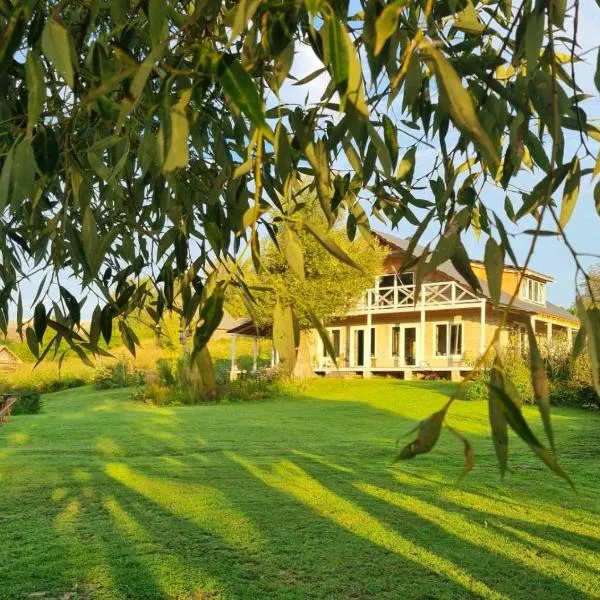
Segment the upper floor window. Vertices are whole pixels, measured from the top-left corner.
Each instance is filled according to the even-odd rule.
[[[379,277],[379,288],[389,288],[406,286],[414,284],[414,272],[410,271],[410,272],[397,273],[393,274],[386,274]]]
[[[529,278],[524,278],[521,284],[521,298],[528,301],[540,304],[545,304],[545,283]]]

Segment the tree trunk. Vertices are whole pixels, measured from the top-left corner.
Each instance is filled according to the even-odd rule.
[[[308,330],[302,330],[300,333],[300,341],[298,349],[296,363],[292,375],[294,378],[301,379],[311,378],[316,376],[313,369],[312,358],[313,360],[312,351],[313,347],[312,343],[312,333]]]

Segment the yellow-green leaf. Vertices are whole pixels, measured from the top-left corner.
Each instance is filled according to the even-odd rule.
[[[457,29],[466,33],[474,35],[481,35],[485,29],[485,27],[479,19],[477,12],[471,0],[468,1],[464,9],[458,13],[457,18],[453,26]]]
[[[302,248],[296,232],[287,226],[284,230],[283,243],[283,249],[286,260],[293,273],[302,281],[305,279],[304,264],[304,260]]]
[[[551,448],[554,452],[554,441],[550,413],[549,390],[549,385],[545,366],[538,348],[536,336],[530,321],[528,321],[527,326],[529,345],[530,366],[531,370],[532,384],[537,404]]]
[[[379,55],[386,42],[398,29],[398,23],[401,11],[407,0],[397,0],[385,6],[385,7],[376,20],[375,26],[376,36],[374,50],[375,56]]]
[[[293,370],[295,365],[297,344],[294,331],[295,330],[293,310],[289,304],[283,304],[278,297],[275,305],[273,317],[273,342],[279,356],[279,363],[281,368],[285,373],[290,374]]]
[[[435,46],[429,44],[424,49],[432,64],[438,84],[440,100],[447,109],[452,120],[458,129],[475,143],[482,152],[485,160],[491,172],[495,174],[500,163],[500,159],[497,149],[479,122],[471,96],[467,90],[463,87],[460,78],[452,66]]]
[[[182,168],[187,166],[189,158],[189,148],[188,143],[189,131],[189,127],[186,110],[191,97],[191,89],[186,89],[181,94],[179,101],[171,107],[170,114],[170,135],[165,160],[163,167],[164,172],[170,172],[178,168]]]
[[[574,157],[567,175],[564,187],[561,211],[559,219],[560,226],[564,229],[571,217],[576,204],[579,193],[580,182],[581,174],[579,161],[577,157]]]
[[[441,410],[434,413],[425,419],[411,432],[418,431],[416,438],[404,447],[396,458],[394,462],[413,458],[418,455],[427,453],[433,449],[437,442],[441,433],[441,429],[449,404],[448,402]]]
[[[48,20],[42,34],[42,48],[46,56],[50,61],[58,72],[62,76],[69,87],[74,88],[74,71],[71,57],[72,53],[72,42],[68,32],[62,23],[51,17]]]

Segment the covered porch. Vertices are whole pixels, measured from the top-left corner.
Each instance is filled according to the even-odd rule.
[[[270,367],[275,368],[278,362],[278,358],[277,353],[272,343],[272,332],[270,327],[259,327],[249,318],[240,319],[240,320],[226,332],[230,335],[231,343],[230,381],[246,375],[258,373],[259,368],[260,344],[261,340],[268,341],[270,349]],[[240,367],[237,354],[238,348],[238,340],[241,338],[250,339],[252,343],[252,365],[250,369],[244,369]]]

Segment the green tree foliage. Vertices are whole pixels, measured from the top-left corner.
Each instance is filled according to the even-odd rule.
[[[201,364],[209,364],[202,351],[217,323],[227,284],[245,285],[237,268],[217,284],[206,279],[221,264],[229,265],[249,250],[258,269],[261,259],[260,233],[267,229],[272,235],[293,229],[298,210],[297,182],[307,177],[329,225],[345,214],[349,239],[368,229],[367,213],[393,225],[406,221],[416,226],[415,244],[429,223],[438,227],[439,236],[416,265],[417,280],[448,257],[467,280],[476,284],[460,236],[471,228],[496,240],[487,277],[498,279],[505,256],[515,259],[501,216],[521,225],[525,235],[563,235],[581,191],[599,171],[588,166],[600,130],[585,114],[585,97],[575,81],[579,0],[523,0],[517,4],[505,0],[327,1],[233,0],[72,2],[44,0],[1,0],[0,5],[0,329],[7,329],[9,303],[17,303],[18,325],[34,355],[41,360],[64,339],[80,357],[98,351],[101,336],[108,344],[115,329],[133,353],[139,340],[127,322],[134,310],[145,309],[156,322],[178,301],[186,323],[199,318],[194,340]],[[579,313],[586,332],[577,348],[587,342],[599,391],[600,309],[581,303]],[[276,337],[292,352],[285,359],[292,365],[296,318],[292,307],[275,303]],[[65,272],[77,278],[86,294],[99,297],[90,327],[81,326],[81,299],[64,287]],[[18,289],[21,279],[45,271],[33,304],[44,303],[30,323]],[[323,97],[313,103],[285,102],[282,89],[294,85],[299,99],[318,74],[328,81]],[[294,54],[309,47],[322,65],[300,82],[293,75]],[[512,196],[503,207],[486,205],[486,190],[499,186]],[[514,182],[522,169],[531,168],[536,184],[521,190]],[[339,256],[326,228],[308,231]],[[576,131],[581,142],[573,155],[565,143],[565,131]],[[417,150],[427,143],[440,151],[422,161]],[[300,253],[288,250],[286,261],[297,271]],[[506,389],[497,398],[511,398]],[[534,216],[535,229],[525,224]]]
[[[303,257],[302,276],[298,275],[285,258],[286,252],[279,249],[291,243],[289,232],[282,232],[276,237],[277,245],[271,240],[266,240],[261,249],[261,269],[258,274],[249,258],[242,265],[245,283],[250,289],[254,301],[248,306],[247,295],[238,288],[232,287],[226,306],[233,316],[247,316],[251,314],[258,324],[272,326],[275,305],[278,299],[284,304],[293,305],[301,329],[314,327],[315,318],[324,321],[343,315],[356,304],[365,290],[373,285],[374,277],[379,274],[387,251],[374,239],[365,240],[358,237],[353,243],[348,240],[345,232],[338,228],[332,230],[328,236],[342,251],[350,255],[358,268],[343,263],[323,246],[312,234],[300,226],[293,239]]]

